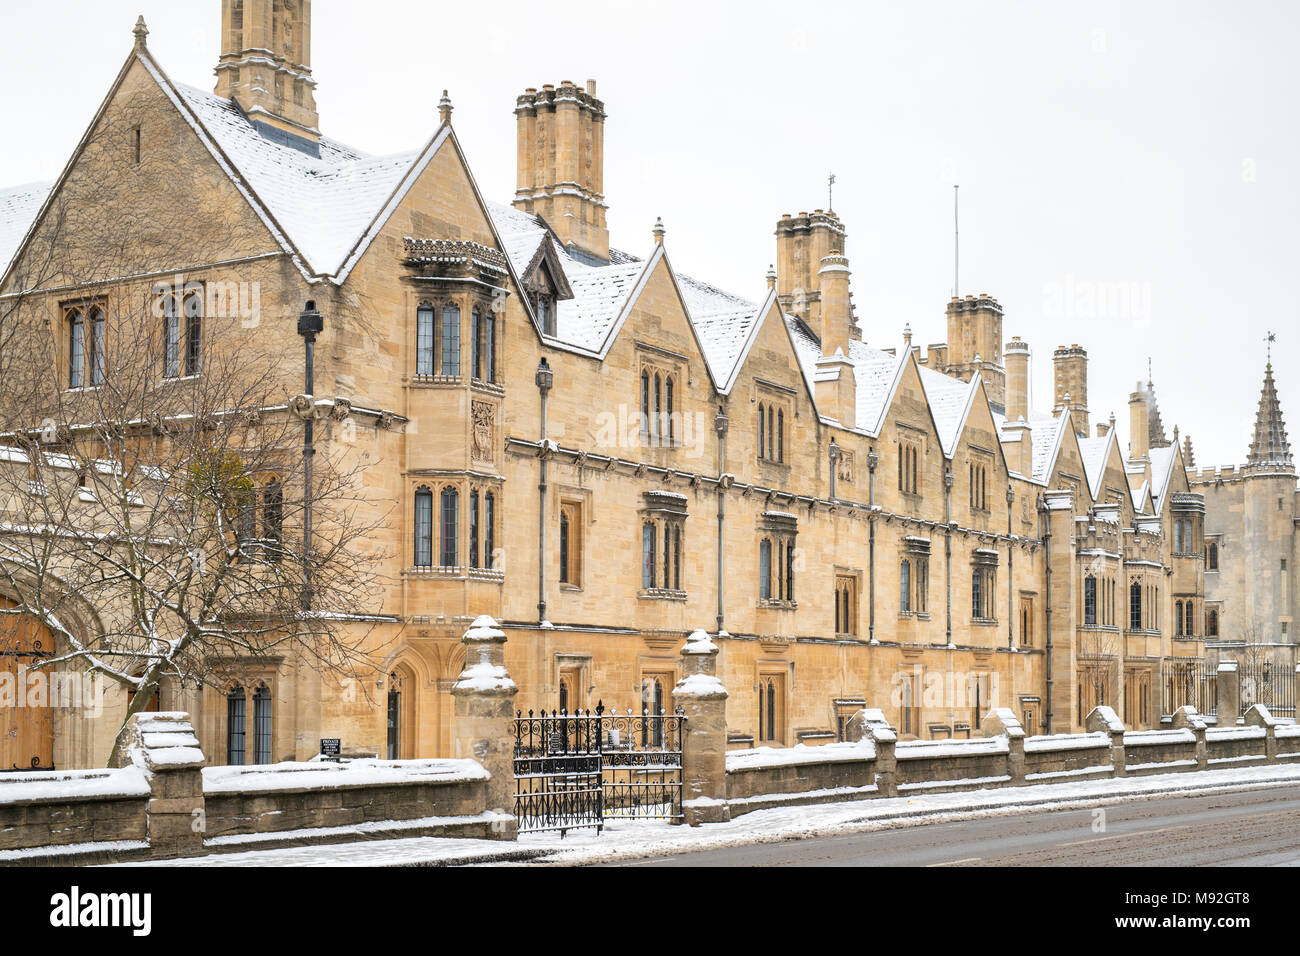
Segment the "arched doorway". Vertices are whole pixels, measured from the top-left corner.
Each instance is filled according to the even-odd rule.
[[[393,667],[388,677],[387,712],[387,739],[385,756],[391,760],[415,758],[416,720],[416,679],[413,671],[406,664],[402,663]]]
[[[52,634],[40,622],[28,615],[6,615],[0,616],[0,771],[53,769],[53,709],[51,705],[49,671],[31,670],[32,666],[52,653],[54,644]],[[5,607],[13,607],[12,602],[3,601]]]

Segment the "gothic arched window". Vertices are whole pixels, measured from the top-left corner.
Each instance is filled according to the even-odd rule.
[[[272,759],[272,700],[270,690],[262,683],[254,693],[254,762],[259,764],[270,763]]]
[[[487,492],[484,499],[484,562],[486,567],[491,568],[495,566],[495,497],[493,492]]]
[[[422,376],[429,376],[435,374],[434,355],[435,348],[434,327],[434,308],[425,302],[417,310],[416,337],[416,374]]]
[[[911,611],[911,566],[909,560],[903,559],[900,564],[899,584],[900,598],[900,613],[906,613]]]
[[[227,708],[227,764],[234,766],[244,765],[245,761],[246,747],[245,743],[246,729],[246,698],[243,686],[236,686],[226,694]]]
[[[74,310],[69,315],[69,365],[68,388],[81,388],[84,384],[85,352],[85,321],[84,314],[79,310]]]
[[[186,323],[185,376],[193,376],[200,374],[201,368],[203,305],[202,295],[196,291],[185,295],[184,308]]]
[[[428,487],[422,486],[416,490],[414,516],[414,566],[419,567],[427,567],[432,565],[433,495]]]
[[[458,553],[458,492],[456,488],[449,486],[443,488],[441,494],[440,542],[440,565],[444,567],[453,567],[457,565]]]
[[[460,310],[455,304],[448,304],[443,307],[441,315],[441,374],[445,376],[458,376],[460,372]]]
[[[162,299],[163,317],[164,357],[164,377],[175,377],[179,375],[180,331],[177,302],[175,296],[167,295]]]
[[[105,379],[106,363],[105,318],[102,309],[96,308],[91,311],[90,318],[91,329],[90,344],[90,385],[102,385]]]
[[[760,542],[759,561],[760,598],[765,600],[772,598],[771,577],[772,551],[772,543],[770,539],[765,538]]]

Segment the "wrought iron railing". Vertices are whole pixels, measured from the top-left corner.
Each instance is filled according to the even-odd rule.
[[[1240,683],[1239,704],[1241,717],[1256,703],[1266,706],[1273,715],[1296,716],[1296,679],[1293,669],[1275,665],[1271,660],[1239,662],[1237,674]]]
[[[1162,715],[1171,716],[1180,706],[1191,705],[1202,715],[1217,715],[1217,682],[1215,668],[1202,658],[1183,660],[1165,660],[1162,665],[1162,690],[1163,698]]]

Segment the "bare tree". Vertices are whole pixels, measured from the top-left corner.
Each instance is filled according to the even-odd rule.
[[[351,428],[346,409],[292,393],[301,362],[297,336],[278,334],[249,311],[260,289],[278,282],[275,266],[255,261],[266,240],[243,212],[203,199],[203,184],[171,155],[142,156],[138,146],[139,121],[157,107],[127,102],[92,130],[79,163],[37,227],[0,294],[0,583],[11,602],[0,615],[29,615],[55,634],[59,650],[38,666],[90,670],[119,684],[131,695],[126,717],[144,708],[163,679],[210,684],[241,659],[287,654],[342,675],[360,675],[374,665],[368,627],[378,609],[380,553],[371,544],[387,520],[384,507],[364,494],[361,473],[370,463],[339,439]],[[302,439],[304,418],[322,417],[320,452],[312,457],[310,488],[305,480]],[[125,201],[132,180],[149,187]],[[183,278],[184,269],[198,270],[200,282]],[[302,533],[310,511],[310,541]]]

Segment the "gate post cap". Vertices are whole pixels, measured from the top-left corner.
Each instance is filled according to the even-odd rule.
[[[681,651],[682,655],[714,655],[718,653],[719,649],[707,632],[702,629],[697,629],[688,635]]]

